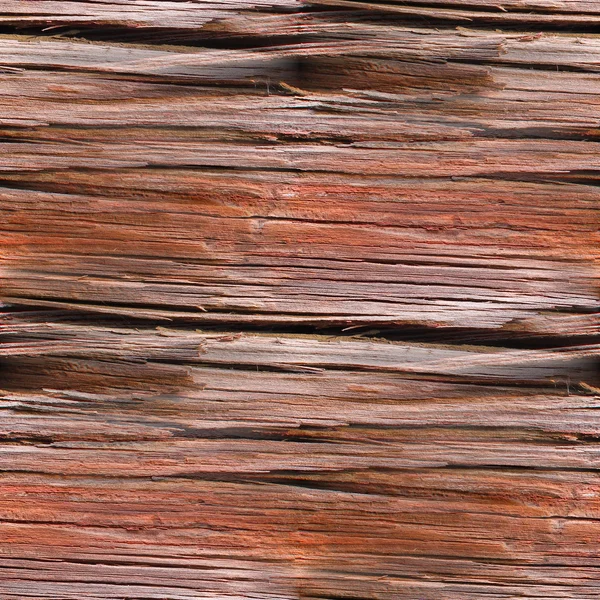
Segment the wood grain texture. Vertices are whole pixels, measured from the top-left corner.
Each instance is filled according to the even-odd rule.
[[[186,329],[94,327],[56,322],[49,313],[44,319],[12,315],[3,329],[4,391],[2,395],[3,483],[0,499],[5,557],[2,567],[2,591],[9,597],[141,597],[378,598],[515,596],[588,598],[595,594],[598,475],[597,347],[534,351],[387,343],[359,339],[192,332]]]
[[[599,242],[596,188],[580,183],[594,177],[600,165],[594,143],[598,108],[587,84],[595,78],[584,73],[529,73],[517,65],[560,59],[593,70],[600,46],[573,51],[575,40],[536,41],[532,53],[514,35],[441,33],[387,28],[390,37],[356,42],[320,42],[256,50],[191,50],[187,52],[75,42],[6,40],[7,64],[24,72],[7,74],[3,101],[7,141],[0,161],[7,267],[6,297],[45,301],[73,301],[121,307],[172,308],[215,321],[243,318],[354,323],[362,320],[458,327],[534,329],[542,315],[597,311]],[[32,62],[51,71],[29,71]],[[373,36],[372,27],[354,34]]]
[[[4,1],[0,15],[0,600],[259,600],[435,600],[600,599],[600,462],[599,159],[600,79],[599,4],[584,0],[445,0],[389,2],[267,0],[233,1]]]

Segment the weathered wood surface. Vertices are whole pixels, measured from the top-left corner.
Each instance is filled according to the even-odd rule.
[[[597,310],[598,241],[596,188],[580,183],[594,177],[600,163],[594,143],[598,109],[588,84],[596,77],[582,73],[551,74],[514,69],[520,61],[562,53],[565,62],[574,43],[540,43],[539,53],[523,53],[517,40],[511,69],[438,62],[452,48],[461,56],[473,40],[475,57],[500,55],[501,36],[476,37],[428,32],[426,37],[399,29],[395,43],[413,75],[386,69],[381,77],[368,54],[390,52],[383,43],[298,45],[271,51],[217,50],[178,52],[54,41],[7,40],[7,64],[26,71],[6,74],[2,102],[7,140],[0,164],[6,187],[2,192],[8,276],[4,295],[44,301],[70,301],[126,307],[176,308],[207,320],[248,318],[266,322],[279,319],[354,323],[363,320],[464,327],[537,329],[537,321]],[[305,51],[315,71],[287,78],[294,84],[327,88],[293,97],[283,78]],[[599,51],[576,54],[583,70],[600,56]],[[251,87],[220,93],[222,81]],[[414,39],[440,38],[429,49],[418,47]],[[160,81],[130,81],[146,73]],[[267,72],[277,93],[267,95]],[[28,71],[32,63],[52,71]],[[345,84],[368,89],[345,92]],[[415,50],[403,50],[411,39]]]
[[[391,343],[349,338],[191,331],[187,329],[72,325],[42,314],[36,317],[9,315],[2,330],[5,390],[2,395],[3,483],[0,498],[4,557],[0,585],[5,597],[248,598],[421,598],[540,597],[591,598],[597,595],[597,513],[599,449],[597,346],[540,351]]]
[[[343,0],[194,2],[160,1],[24,1],[5,1],[0,8],[0,293],[0,599],[96,599],[438,600],[600,598],[600,456],[599,179],[600,65],[600,4],[583,0],[442,0],[369,3]]]

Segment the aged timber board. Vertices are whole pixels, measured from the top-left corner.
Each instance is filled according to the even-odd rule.
[[[415,0],[376,2],[345,0],[86,1],[5,0],[0,12],[0,600],[257,600],[600,599],[600,36],[600,3],[587,0]]]

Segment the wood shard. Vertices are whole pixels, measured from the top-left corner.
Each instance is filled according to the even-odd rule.
[[[0,600],[130,600],[439,600],[599,598],[600,562],[600,369],[600,126],[600,3],[587,0],[193,0],[4,0],[0,15]]]

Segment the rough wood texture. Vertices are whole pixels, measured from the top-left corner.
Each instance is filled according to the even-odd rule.
[[[442,0],[365,3],[345,0],[194,2],[162,1],[21,1],[5,1],[0,8],[0,288],[0,599],[437,600],[600,598],[600,438],[599,197],[600,42],[593,32],[600,22],[600,4],[583,0]]]
[[[64,323],[50,315],[10,315],[3,330],[4,382],[0,436],[5,440],[0,512],[7,559],[1,569],[5,597],[249,598],[422,598],[539,597],[594,598],[597,555],[598,440],[596,346],[540,351],[389,343],[362,340],[265,334],[207,333],[161,327],[129,329]]]

